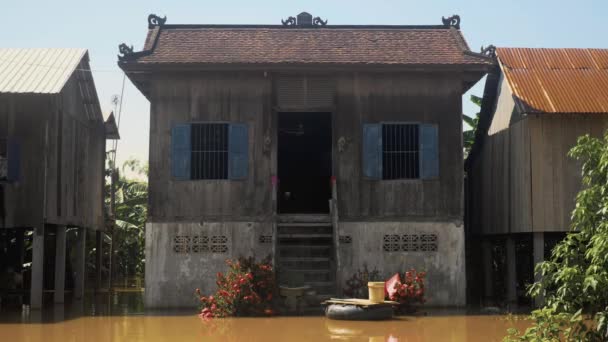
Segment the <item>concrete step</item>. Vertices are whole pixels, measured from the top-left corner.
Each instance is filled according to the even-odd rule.
[[[322,238],[333,238],[333,234],[315,233],[279,233],[278,236],[281,239],[309,239],[313,238],[317,239]]]
[[[283,245],[279,247],[279,252],[278,254],[280,259],[294,257],[294,258],[315,257],[323,257],[328,258],[332,256],[332,246],[309,246],[311,245],[303,246],[299,245],[287,246]]]
[[[299,223],[279,223],[276,225],[280,228],[299,227],[327,227],[331,228],[332,227],[331,223],[325,223],[305,222],[301,222]]]
[[[308,223],[315,223],[313,222],[322,223],[331,223],[331,218],[329,214],[279,214],[278,217],[278,223],[295,223],[299,222]]]

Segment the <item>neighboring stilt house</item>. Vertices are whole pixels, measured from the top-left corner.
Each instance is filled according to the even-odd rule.
[[[241,256],[273,257],[281,286],[309,286],[320,295],[339,295],[346,279],[365,266],[378,269],[384,277],[411,267],[428,271],[428,296],[430,305],[461,305],[465,303],[463,196],[462,95],[495,64],[492,58],[470,51],[460,31],[458,15],[444,20],[441,25],[405,26],[327,25],[326,20],[305,13],[284,20],[282,25],[168,25],[163,18],[150,15],[148,34],[142,52],[123,44],[120,48],[119,65],[150,102],[150,150],[149,215],[146,231],[146,281],[145,302],[148,307],[195,306],[192,296],[195,287],[208,294],[215,289],[215,273],[226,270],[225,259]]]
[[[499,48],[495,51],[499,66],[487,78],[476,141],[466,163],[468,183],[467,192],[467,231],[469,246],[469,269],[483,272],[470,272],[469,283],[472,296],[484,294],[488,299],[505,300],[512,303],[525,298],[525,285],[533,281],[533,265],[549,256],[552,247],[570,228],[570,217],[580,185],[581,165],[566,155],[579,137],[587,133],[600,138],[608,126],[608,50],[594,49],[555,49]]]
[[[76,299],[82,297],[84,289],[85,251],[85,231],[98,232],[104,229],[103,189],[106,130],[90,69],[88,52],[84,49],[0,49],[0,227],[3,239],[2,272],[10,271],[22,276],[31,271],[24,279],[31,279],[31,308],[39,308],[42,304],[43,289],[55,289],[54,302],[63,302],[65,282],[66,250],[72,250],[77,262],[71,267],[75,274],[74,291]],[[25,230],[33,230],[31,269],[23,269],[25,255],[24,242]],[[77,246],[66,246],[66,227],[77,227]],[[0,295],[7,294],[4,287],[8,282],[0,284]],[[44,255],[56,256],[54,260],[44,261]],[[55,270],[44,270],[44,265],[55,265]],[[50,245],[56,252],[44,251]]]

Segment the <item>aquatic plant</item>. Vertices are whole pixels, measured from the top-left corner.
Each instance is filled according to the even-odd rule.
[[[216,282],[218,289],[214,295],[206,296],[201,295],[200,289],[196,289],[197,297],[200,303],[200,318],[209,319],[217,317],[273,315],[272,305],[275,289],[275,277],[270,257],[258,262],[252,257],[235,260],[225,260],[228,267],[226,274],[218,272]]]

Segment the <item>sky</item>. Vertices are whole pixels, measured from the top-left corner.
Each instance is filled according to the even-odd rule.
[[[242,0],[207,1],[203,0],[103,0],[99,1],[79,0],[0,0],[3,15],[0,24],[0,47],[70,47],[87,48],[102,110],[113,110],[112,96],[121,94],[123,73],[117,66],[118,45],[124,42],[135,47],[135,51],[141,51],[147,31],[147,16],[151,13],[166,17],[169,24],[279,24],[280,20],[304,11],[328,20],[330,24],[359,24],[432,25],[441,24],[441,17],[459,13],[461,20],[461,29],[472,50],[478,52],[481,46],[491,44],[501,47],[549,47],[608,48],[608,26],[606,22],[608,0],[504,0],[500,1],[484,0],[375,0],[371,1],[349,0],[309,0],[305,1],[267,0],[246,1]],[[125,85],[120,129],[121,139],[118,146],[118,163],[131,158],[148,160],[149,103],[127,79]],[[483,80],[470,90],[463,98],[464,112],[473,115],[478,109],[468,100],[470,94],[482,95]]]

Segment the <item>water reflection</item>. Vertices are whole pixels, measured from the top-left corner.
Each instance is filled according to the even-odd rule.
[[[447,315],[442,312],[431,312],[430,316],[406,317],[384,322],[329,321],[323,317],[289,317],[217,319],[203,322],[191,312],[144,312],[141,296],[119,294],[115,296],[93,296],[67,306],[55,305],[41,311],[1,312],[0,317],[0,341],[52,342],[57,341],[140,341],[144,342],[167,341],[358,341],[484,341],[500,341],[510,326],[525,328],[526,321],[508,321],[502,316],[481,316]]]

